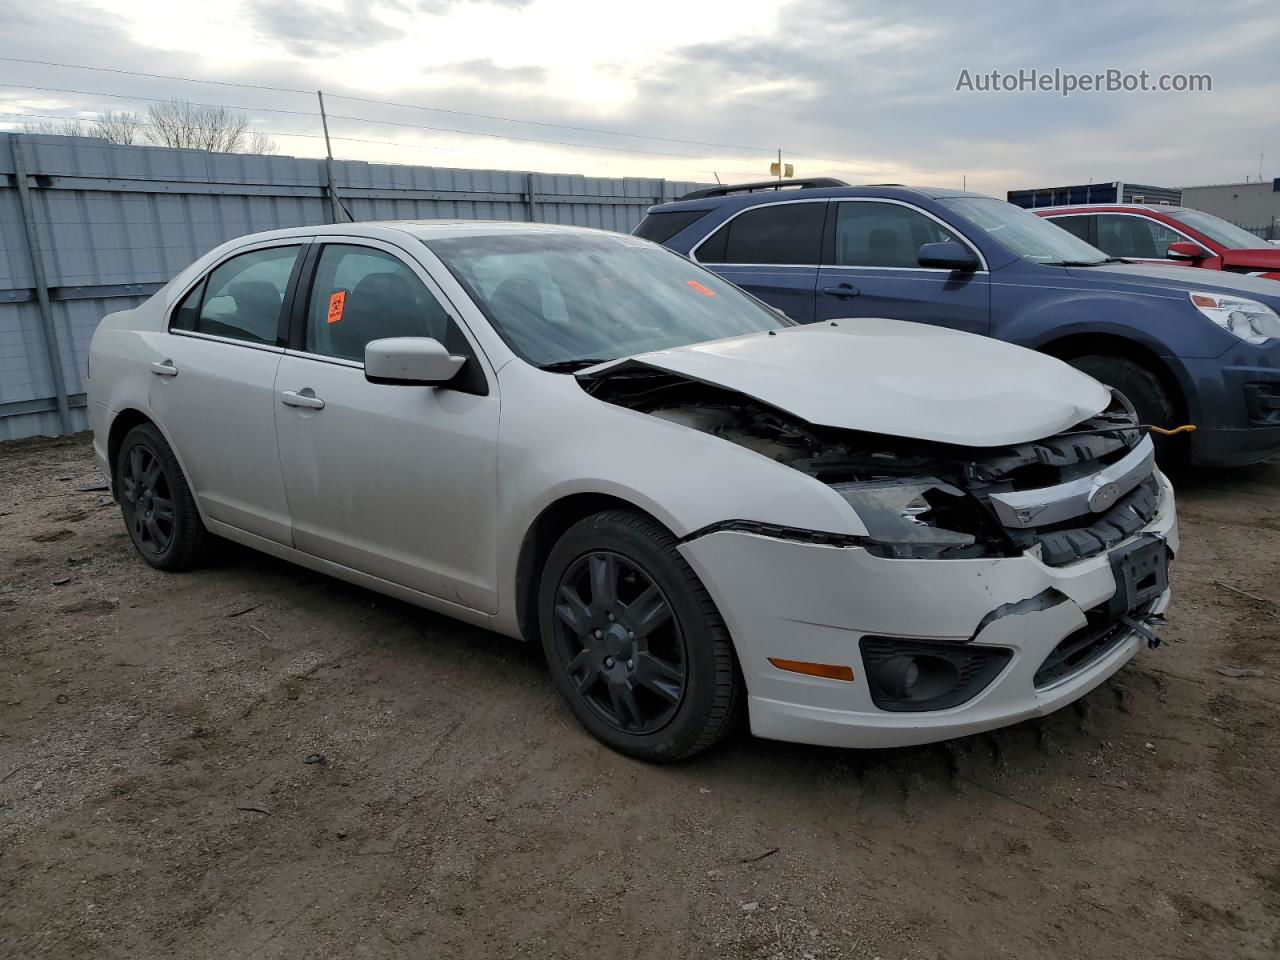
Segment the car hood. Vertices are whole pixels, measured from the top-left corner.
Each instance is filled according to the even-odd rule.
[[[886,319],[863,318],[787,328],[638,355],[591,367],[576,374],[583,381],[600,379],[641,367],[653,368],[740,393],[816,425],[975,447],[999,446],[1044,438],[1098,413],[1110,404],[1110,392],[1096,381],[1054,358],[992,339],[926,325]]]
[[[1092,267],[1066,267],[1069,276],[1113,287],[1118,290],[1138,288],[1147,291],[1158,289],[1170,294],[1179,294],[1196,290],[1205,290],[1236,294],[1265,302],[1274,308],[1280,309],[1280,289],[1273,280],[1220,271],[1200,270],[1189,270],[1179,265],[1149,265],[1130,263],[1126,264],[1109,264]]]
[[[1232,249],[1224,251],[1222,255],[1224,264],[1230,267],[1253,269],[1270,272],[1280,271],[1280,248],[1269,246],[1262,248],[1250,248]]]

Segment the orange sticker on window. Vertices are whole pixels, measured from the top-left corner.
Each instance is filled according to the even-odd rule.
[[[330,296],[328,309],[327,320],[327,324],[333,324],[338,322],[342,319],[345,303],[346,291],[337,291]]]
[[[712,290],[699,282],[695,280],[691,280],[686,283],[691,288],[705,296],[713,297],[717,294]]]

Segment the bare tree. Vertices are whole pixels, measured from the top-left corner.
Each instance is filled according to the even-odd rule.
[[[104,111],[96,121],[76,118],[27,124],[23,128],[26,133],[99,138],[114,144],[129,145],[138,142],[142,131],[142,119],[140,115],[126,111]]]
[[[167,147],[230,153],[275,153],[277,147],[265,134],[250,130],[247,116],[224,107],[199,105],[184,100],[174,99],[151,106],[148,110],[148,124],[143,136],[153,145]]]
[[[274,141],[266,134],[259,131],[250,131],[247,144],[243,152],[251,154],[272,155],[278,153],[278,148]]]

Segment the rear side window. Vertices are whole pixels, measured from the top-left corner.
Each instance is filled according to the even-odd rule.
[[[1086,242],[1093,242],[1090,234],[1092,217],[1081,215],[1069,216],[1048,218],[1054,225],[1066,230]]]
[[[296,246],[278,246],[254,251],[231,258],[217,267],[182,300],[172,318],[172,328],[258,343],[275,345],[278,341],[280,317],[286,291],[300,248]]]
[[[758,264],[815,265],[819,262],[826,201],[771,204],[746,211],[728,222],[697,249],[696,256],[698,262],[716,264]]]
[[[453,352],[466,355],[471,351],[442,306],[409,267],[398,258],[377,249],[355,245],[333,244],[324,246],[318,262],[309,303],[306,348],[310,353],[363,362],[368,341],[392,337],[434,337]]]
[[[658,243],[664,243],[673,236],[703,217],[709,211],[706,209],[652,213],[648,215],[634,231],[635,236]]]
[[[963,242],[953,233],[934,220],[911,208],[897,204],[877,202],[842,202],[837,204],[834,263],[845,266],[919,268],[918,251],[923,244],[948,241]]]
[[[194,332],[199,314],[205,286],[205,282],[203,278],[187,295],[181,302],[173,314],[171,328]]]

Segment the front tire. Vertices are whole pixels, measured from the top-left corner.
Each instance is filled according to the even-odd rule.
[[[550,551],[539,586],[539,626],[553,682],[581,724],[595,737],[618,752],[647,761],[668,762],[686,758],[710,747],[732,729],[740,699],[740,681],[728,632],[705,588],[677,550],[675,537],[650,518],[628,510],[599,512],[574,524]]]
[[[148,564],[159,569],[170,571],[186,570],[196,565],[203,556],[208,534],[201,520],[192,494],[171,447],[153,424],[143,423],[130,430],[121,443],[115,462],[114,487],[130,537],[139,553]]]

